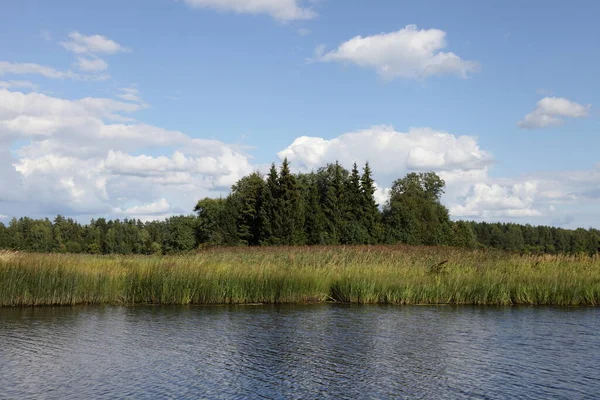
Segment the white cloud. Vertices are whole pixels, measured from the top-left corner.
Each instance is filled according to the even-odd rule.
[[[147,216],[167,213],[172,209],[169,203],[166,199],[162,198],[154,202],[145,205],[135,206],[129,207],[125,209],[116,208],[115,211],[117,213],[129,216],[137,216],[142,215]]]
[[[33,63],[13,63],[4,61],[0,61],[0,76],[7,75],[40,75],[47,78],[54,79],[71,79],[84,81],[87,80],[105,80],[109,78],[109,75],[103,74],[78,74],[69,70],[65,71],[60,71],[51,67]]]
[[[591,105],[583,105],[564,98],[554,97],[546,97],[537,102],[537,108],[532,112],[526,115],[518,124],[519,127],[527,129],[534,129],[560,125],[564,123],[564,117],[577,118],[582,118],[588,115]]]
[[[375,183],[375,187],[374,198],[378,205],[384,205],[389,198],[389,196],[391,189],[389,188],[382,188],[377,185],[377,183]]]
[[[123,93],[117,94],[117,98],[118,97],[124,100],[134,102],[141,102],[141,98],[140,98],[138,89],[134,87],[127,87],[123,88],[120,88],[119,91]]]
[[[77,61],[76,64],[78,68],[84,71],[92,72],[96,72],[105,70],[108,68],[108,64],[100,58],[93,58],[77,57]]]
[[[450,208],[451,214],[456,217],[461,217],[474,218],[523,217],[541,216],[543,212],[533,207],[538,192],[537,183],[534,181],[526,181],[523,183],[518,183],[508,186],[497,184],[476,183],[471,189],[463,204],[456,204]]]
[[[70,33],[69,36],[70,40],[65,42],[60,43],[65,49],[73,53],[82,54],[86,53],[91,54],[115,54],[121,52],[130,52],[130,49],[126,48],[114,41],[109,39],[104,36],[96,34],[87,36],[76,31]]]
[[[405,133],[396,131],[390,126],[375,126],[369,129],[344,134],[330,140],[314,137],[299,137],[289,146],[278,153],[279,159],[286,157],[300,167],[308,170],[321,166],[326,162],[338,160],[345,165],[350,165],[355,161],[362,163],[369,160],[373,168],[383,174],[397,174],[412,170],[460,170],[480,169],[493,162],[491,155],[479,147],[475,138],[467,136],[457,136],[428,128],[414,128]]]
[[[192,138],[182,133],[136,122],[125,114],[144,108],[143,104],[91,97],[78,100],[67,100],[37,93],[27,94],[0,89],[0,206],[7,215],[43,214],[96,215],[120,216],[130,213],[144,219],[160,218],[170,215],[190,212],[198,198],[228,190],[230,185],[253,170],[248,157],[234,147],[218,141]],[[165,146],[176,148],[172,156],[142,154],[149,149],[160,153]],[[150,205],[163,206],[166,202],[170,205],[168,210],[152,214]],[[12,145],[22,146],[11,152]],[[23,146],[23,139],[30,141]]]
[[[377,183],[376,198],[379,204],[384,204],[389,194],[389,188],[393,181],[413,171],[435,171],[446,183],[445,193],[442,200],[449,209],[452,217],[495,221],[500,220],[533,221],[550,223],[550,219],[560,214],[551,211],[551,206],[562,207],[566,210],[581,201],[583,193],[592,191],[600,199],[600,169],[594,174],[587,171],[578,174],[566,173],[562,176],[526,176],[510,179],[493,178],[488,174],[494,163],[492,155],[480,147],[475,137],[455,135],[427,128],[411,129],[405,133],[399,132],[388,126],[376,126],[369,129],[341,135],[331,139],[312,137],[299,137],[292,144],[278,153],[279,158],[288,157],[295,170],[308,171],[337,160],[348,168],[355,161],[360,164],[369,161],[374,172]]]
[[[33,74],[41,75],[47,78],[59,79],[72,78],[76,75],[69,71],[63,72],[50,67],[45,66],[33,63],[13,63],[2,61],[0,61],[0,76],[7,74],[14,74],[18,75]]]
[[[241,14],[266,14],[282,22],[311,19],[317,16],[316,12],[310,8],[302,6],[301,0],[184,0],[185,3],[194,8],[209,8],[221,11],[229,11]]]
[[[38,87],[39,86],[29,81],[23,80],[11,80],[9,81],[0,81],[0,88],[8,89],[11,88],[20,88],[37,89]]]
[[[446,74],[457,75],[464,78],[478,69],[478,63],[473,61],[465,61],[454,53],[441,51],[446,47],[445,32],[438,29],[420,30],[414,25],[407,25],[406,27],[395,32],[383,33],[365,37],[357,36],[339,45],[337,49],[327,52],[322,44],[315,49],[315,60],[322,62],[341,62],[352,63],[362,67],[375,69],[379,75],[387,79],[400,78],[425,78],[429,76]]]

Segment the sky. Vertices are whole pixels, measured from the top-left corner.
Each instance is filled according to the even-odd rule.
[[[392,182],[410,172],[435,171],[447,182],[443,200],[453,219],[526,223],[574,228],[600,227],[600,81],[597,77],[600,67],[600,3],[593,1],[556,1],[266,0],[127,0],[79,1],[5,0],[0,7],[0,222],[23,216],[38,218],[66,215],[84,222],[96,217],[155,219],[191,213],[198,198],[223,196],[240,177],[288,158],[295,172],[308,172],[338,159],[346,168],[369,161],[375,173],[378,201],[383,204]]]

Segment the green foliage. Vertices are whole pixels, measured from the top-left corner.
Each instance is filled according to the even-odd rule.
[[[280,195],[279,180],[279,176],[275,164],[272,164],[269,171],[263,193],[259,214],[259,238],[261,245],[275,245],[279,243],[278,233],[282,224],[278,199]]]
[[[281,222],[277,226],[275,233],[279,244],[288,245],[300,245],[305,243],[304,224],[305,220],[304,215],[304,206],[302,196],[295,176],[291,173],[288,160],[285,158],[281,167],[278,181],[279,192],[275,203],[279,217]]]
[[[386,240],[392,243],[399,242],[415,245],[442,245],[451,243],[451,224],[447,208],[441,204],[440,199],[445,182],[434,173],[410,173],[404,178],[395,181],[391,189],[390,198],[384,208],[383,215],[386,231]]]
[[[383,231],[384,229],[381,220],[381,214],[379,210],[379,206],[376,201],[374,195],[376,188],[369,163],[367,162],[363,169],[363,173],[360,180],[361,199],[362,215],[362,224],[368,232],[369,238],[367,244],[373,244],[380,243],[383,238]]]
[[[221,198],[216,199],[210,198],[206,198],[199,201],[193,210],[198,214],[197,235],[200,242],[215,245],[224,244],[224,233],[222,229],[221,222],[225,206],[225,201]]]
[[[470,224],[464,221],[457,221],[452,223],[451,245],[453,246],[466,248],[473,249],[478,247],[477,238]]]
[[[236,226],[237,224],[237,234],[240,244],[251,245],[258,245],[260,240],[260,211],[262,200],[262,194],[266,185],[262,177],[259,173],[255,172],[239,180],[232,188],[232,192],[230,196],[235,198],[236,204],[238,204],[237,217]]]
[[[492,248],[523,254],[597,254],[600,250],[600,231],[593,229],[568,230],[554,227],[482,222],[450,221],[448,210],[441,203],[445,182],[433,172],[409,174],[393,183],[388,200],[381,210],[375,199],[376,188],[369,163],[364,164],[362,175],[355,163],[349,172],[337,162],[320,168],[316,172],[293,174],[286,158],[279,169],[273,163],[266,177],[256,172],[242,178],[232,186],[230,194],[223,198],[206,198],[198,201],[194,210],[198,216],[175,216],[163,221],[142,222],[134,219],[115,220],[93,219],[85,226],[75,220],[59,215],[52,221],[46,219],[12,218],[6,227],[0,222],[0,249],[47,253],[132,254],[168,254],[194,251],[199,247],[220,246],[329,245],[393,244],[442,245],[478,249]]]
[[[174,216],[166,220],[164,245],[167,252],[189,251],[195,248],[197,243],[196,236],[197,219],[192,216]]]

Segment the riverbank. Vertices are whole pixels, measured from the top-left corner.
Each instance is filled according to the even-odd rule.
[[[182,256],[106,256],[12,253],[0,253],[0,306],[24,306],[98,304],[223,304],[332,302],[374,304],[554,305],[600,305],[600,256],[522,256],[494,251],[474,251],[452,248],[417,247],[403,246],[339,247],[219,248]]]

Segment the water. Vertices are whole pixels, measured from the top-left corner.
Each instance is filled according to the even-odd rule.
[[[312,305],[303,306],[175,307],[99,307],[0,309],[0,398],[33,399],[146,398],[285,399],[416,398],[431,399],[466,398],[497,399],[504,398],[536,399],[597,398],[600,394],[600,308],[524,308],[408,307]]]

